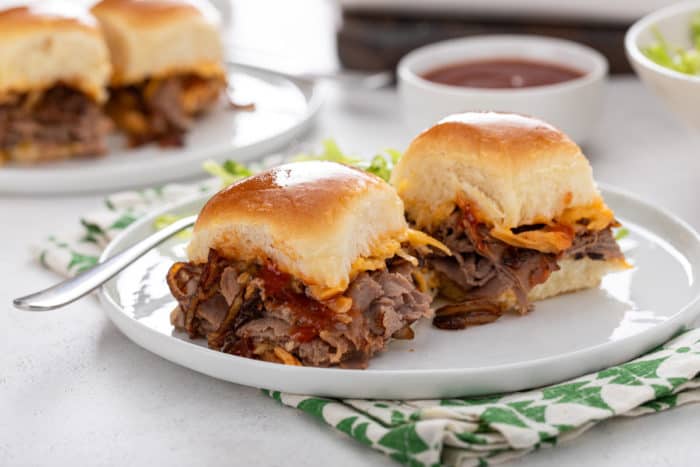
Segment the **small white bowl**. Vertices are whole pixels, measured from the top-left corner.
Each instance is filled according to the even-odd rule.
[[[558,127],[579,143],[584,142],[591,134],[599,118],[602,107],[604,87],[608,66],[606,59],[598,52],[588,47],[569,41],[538,36],[520,35],[495,35],[448,40],[429,45],[410,52],[398,64],[399,91],[403,114],[407,124],[412,131],[417,132],[433,124],[449,114],[470,111],[493,111],[514,112],[537,117]],[[421,77],[426,73],[442,66],[486,59],[509,59],[513,58],[550,63],[581,71],[584,75],[579,78],[557,84],[517,89],[492,89],[463,87],[434,83]]]
[[[689,29],[691,16],[700,9],[700,1],[692,1],[671,6],[660,10],[642,18],[629,29],[625,38],[625,47],[628,58],[638,75],[647,86],[652,89],[681,120],[692,127],[700,130],[700,77],[688,75],[660,66],[649,59],[643,54],[640,48],[650,45],[654,42],[653,28],[657,28],[671,47],[676,46],[686,48],[691,46]]]

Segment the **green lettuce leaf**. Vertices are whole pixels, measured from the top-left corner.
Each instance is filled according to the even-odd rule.
[[[292,161],[310,161],[315,160],[335,162],[364,169],[368,172],[376,175],[388,182],[392,169],[402,155],[400,151],[393,149],[386,149],[383,153],[377,154],[368,162],[361,157],[348,154],[342,151],[333,139],[327,139],[322,142],[322,150],[318,153],[301,153],[291,158]],[[209,160],[203,164],[203,169],[221,180],[223,186],[227,186],[241,179],[254,174],[255,170],[243,164],[231,160],[227,160],[221,164]]]
[[[203,169],[210,174],[220,178],[223,186],[227,186],[237,181],[253,174],[252,170],[246,166],[238,162],[230,160],[228,160],[220,164],[213,161],[206,161],[203,165]]]
[[[619,228],[618,228],[614,234],[614,238],[617,242],[618,241],[626,237],[630,234],[630,232],[627,228],[623,227]]]
[[[336,142],[332,139],[327,139],[322,142],[322,151],[317,154],[298,154],[292,158],[292,161],[304,161],[319,160],[335,162],[355,166],[362,162],[362,158],[346,154],[342,151],[341,151]]]
[[[156,217],[153,223],[153,229],[160,230],[185,217],[185,216],[167,213]],[[183,230],[176,234],[176,237],[181,238],[190,238],[193,232],[192,228],[188,228]]]
[[[691,21],[690,28],[691,34],[691,38],[696,49],[700,51],[700,10],[693,15]]]

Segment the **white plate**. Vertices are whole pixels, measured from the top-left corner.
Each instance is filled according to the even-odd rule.
[[[634,269],[605,277],[600,288],[567,295],[537,303],[535,311],[525,316],[507,316],[492,324],[459,331],[441,331],[424,322],[418,327],[415,341],[392,341],[388,350],[372,360],[367,371],[287,366],[242,358],[207,349],[203,340],[191,341],[182,333],[174,332],[167,316],[174,306],[165,281],[166,273],[173,260],[182,258],[186,240],[175,238],[151,252],[102,288],[101,300],[114,323],[137,344],[169,360],[207,375],[241,384],[295,393],[302,393],[349,398],[439,398],[514,391],[557,382],[631,359],[661,343],[692,321],[700,310],[700,284],[697,279],[700,266],[700,236],[683,222],[661,209],[616,190],[604,189],[604,197],[630,232],[620,243]],[[136,224],[114,241],[102,256],[108,257],[152,232],[152,217]],[[205,200],[197,199],[168,210],[182,215],[196,212]]]
[[[126,149],[124,137],[110,136],[108,154],[100,158],[85,158],[31,166],[6,165],[0,168],[0,192],[33,194],[89,192],[111,190],[154,184],[191,176],[201,172],[201,163],[208,159],[233,159],[239,161],[247,161],[279,148],[293,139],[308,127],[319,108],[321,99],[318,90],[270,73],[233,67],[229,77],[231,83],[233,100],[237,103],[255,103],[255,111],[232,111],[224,101],[214,111],[197,121],[186,137],[186,145],[182,148],[160,148],[154,144],[135,149]]]

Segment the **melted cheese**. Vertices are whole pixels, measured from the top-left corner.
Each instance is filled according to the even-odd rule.
[[[546,253],[557,253],[567,249],[571,246],[573,239],[573,231],[555,231],[537,230],[524,232],[516,234],[509,229],[501,227],[493,227],[490,232],[492,236],[506,243],[517,247],[531,249]]]
[[[351,281],[361,273],[367,271],[379,270],[386,267],[386,260],[393,257],[401,252],[401,241],[398,239],[390,239],[380,244],[379,246],[374,248],[371,256],[357,258],[352,264],[349,276],[349,281]],[[449,255],[451,255],[449,248],[434,238],[422,232],[408,228],[405,239],[412,247],[430,246],[440,250]],[[327,300],[344,292],[347,288],[348,283],[344,285],[330,288],[318,285],[312,285],[308,287],[310,294],[318,300]]]
[[[422,272],[419,270],[415,270],[412,272],[412,276],[415,282],[417,287],[420,292],[427,292],[428,290],[428,284],[426,279]]]
[[[441,242],[434,238],[421,231],[410,229],[408,231],[408,241],[412,246],[417,247],[426,245],[431,246],[451,256],[452,254],[448,247]]]
[[[394,256],[401,247],[401,241],[394,239],[389,239],[373,249],[372,256],[366,257],[359,257],[353,263],[350,270],[348,283],[335,287],[327,287],[320,285],[312,285],[308,287],[310,294],[318,300],[326,300],[330,298],[343,293],[347,288],[349,281],[351,281],[361,273],[367,271],[382,269],[386,266],[386,260]]]
[[[325,305],[336,313],[347,313],[351,308],[353,303],[351,298],[343,296],[337,296],[324,302]]]
[[[559,216],[555,220],[559,225],[575,226],[580,219],[588,219],[587,229],[596,231],[604,229],[614,222],[614,214],[611,209],[607,207],[602,198],[599,198],[590,204],[585,206],[577,206],[568,208]]]
[[[308,285],[308,291],[311,296],[317,300],[322,301],[327,300],[333,297],[343,293],[347,289],[347,285],[343,287],[332,287],[332,288],[316,285]]]
[[[361,257],[356,259],[351,268],[351,272],[350,273],[351,279],[361,272],[384,268],[386,259],[393,257],[401,247],[401,243],[399,239],[388,239],[373,248],[372,253],[369,257]]]
[[[352,268],[350,274],[351,277],[354,277],[360,273],[366,271],[370,271],[380,269],[385,267],[386,258],[370,257],[372,258],[359,258],[353,263]]]
[[[569,207],[560,215],[553,220],[544,220],[535,222],[545,224],[552,228],[522,232],[517,234],[506,228],[497,225],[491,229],[490,234],[494,237],[504,242],[517,247],[533,249],[545,253],[558,253],[569,248],[572,243],[576,230],[583,228],[594,231],[602,230],[614,223],[614,214],[600,197],[591,204],[582,206]],[[587,219],[588,223],[584,225],[578,222],[583,219]]]

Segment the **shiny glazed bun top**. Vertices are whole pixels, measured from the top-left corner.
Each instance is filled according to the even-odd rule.
[[[402,203],[394,188],[378,177],[358,169],[331,162],[310,161],[286,164],[260,173],[238,182],[219,192],[204,206],[195,225],[193,238],[188,247],[189,260],[196,263],[206,262],[209,249],[214,249],[226,258],[248,261],[271,261],[281,270],[319,289],[341,291],[345,289],[352,277],[374,260],[392,258],[408,235]]]

